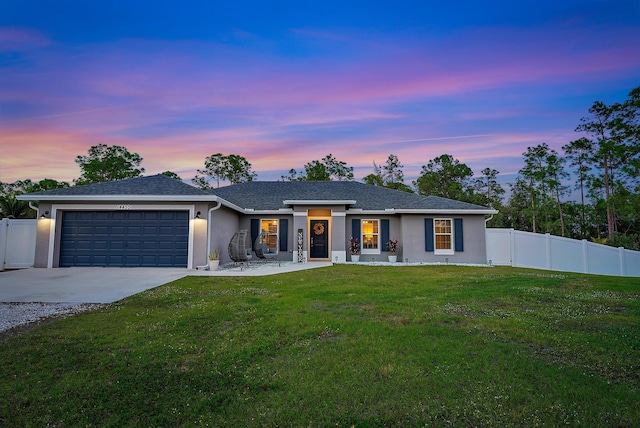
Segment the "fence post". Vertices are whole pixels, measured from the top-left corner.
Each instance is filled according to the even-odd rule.
[[[510,265],[511,267],[515,266],[515,229],[511,228],[509,231],[510,245]]]
[[[546,233],[545,235],[545,239],[546,263],[546,269],[549,270],[551,269],[551,250],[550,233]]]
[[[587,241],[586,239],[582,239],[582,251],[583,269],[583,273],[589,273],[588,264],[588,254]]]
[[[625,255],[625,251],[624,247],[618,247],[619,252],[620,268],[620,274],[621,276],[625,276],[625,261],[624,263]]]
[[[4,271],[6,262],[6,251],[8,232],[8,219],[5,218],[0,220],[0,271]]]

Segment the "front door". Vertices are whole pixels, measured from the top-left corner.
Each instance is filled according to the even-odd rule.
[[[328,224],[329,224],[328,220],[311,220],[310,225],[310,259],[329,259]]]

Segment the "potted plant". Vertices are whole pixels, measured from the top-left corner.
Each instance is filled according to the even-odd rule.
[[[220,249],[217,249],[210,253],[209,254],[209,266],[210,270],[217,270],[219,266],[220,258]]]
[[[350,240],[350,245],[351,261],[356,262],[358,262],[360,257],[360,253],[361,249],[359,240],[357,238],[351,237]]]
[[[388,257],[389,262],[394,263],[397,261],[397,255],[396,255],[398,248],[398,240],[396,239],[390,239],[387,244],[387,248],[390,254]]]

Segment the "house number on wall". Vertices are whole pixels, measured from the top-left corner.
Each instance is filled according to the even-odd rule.
[[[131,209],[131,205],[125,204],[119,204],[121,205],[117,205],[116,209],[119,210],[129,210]]]

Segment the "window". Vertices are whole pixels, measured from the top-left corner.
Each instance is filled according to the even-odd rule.
[[[454,255],[452,219],[434,219],[434,226],[435,248],[434,253],[444,255]]]
[[[267,245],[267,253],[276,253],[278,248],[278,220],[261,220],[262,243]]]
[[[361,226],[362,240],[361,238],[362,246],[362,254],[379,254],[380,252],[379,220],[362,220]]]

